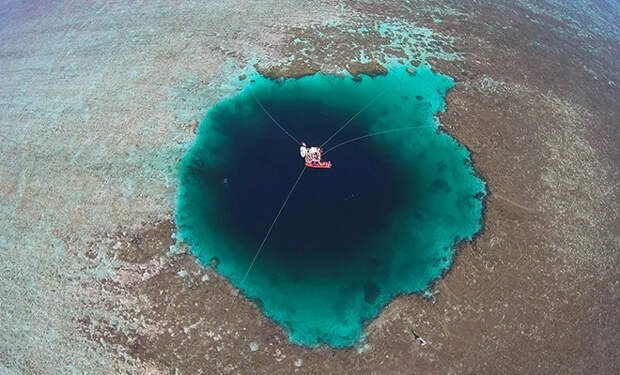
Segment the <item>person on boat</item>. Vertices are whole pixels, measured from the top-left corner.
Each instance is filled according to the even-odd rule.
[[[310,163],[318,165],[321,163],[321,159],[322,149],[319,147],[307,147],[303,141],[300,147],[300,155],[304,158],[306,163]]]
[[[300,148],[300,156],[305,159],[307,158],[308,153],[308,149],[305,143],[306,142],[302,142]]]
[[[331,162],[328,161],[324,163],[321,159],[323,151],[321,147],[307,147],[305,143],[302,142],[300,149],[300,154],[302,158],[304,158],[306,166],[316,168],[331,168]]]

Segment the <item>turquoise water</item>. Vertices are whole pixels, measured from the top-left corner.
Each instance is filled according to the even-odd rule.
[[[352,346],[360,339],[364,323],[371,319],[396,295],[424,291],[448,270],[453,260],[455,243],[472,238],[480,229],[485,185],[473,170],[468,151],[447,134],[438,131],[433,115],[444,109],[444,96],[454,83],[450,78],[422,66],[413,75],[402,67],[389,70],[387,75],[354,82],[351,78],[320,75],[276,82],[260,77],[236,96],[221,102],[211,109],[199,127],[195,144],[182,161],[176,220],[180,238],[190,244],[201,263],[210,264],[217,258],[217,271],[226,277],[248,297],[257,302],[266,315],[285,328],[294,343],[312,346],[322,343],[336,347]],[[344,129],[325,145],[325,160],[331,160],[334,168],[327,170],[305,169],[251,271],[244,277],[252,260],[279,209],[304,167],[296,142],[275,125],[258,103],[297,139],[312,145],[320,145],[363,108]],[[374,133],[378,135],[345,142]]]

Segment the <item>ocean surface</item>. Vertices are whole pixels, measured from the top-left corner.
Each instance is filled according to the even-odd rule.
[[[194,253],[203,264],[213,266],[259,306],[266,315],[284,328],[293,342],[313,346],[323,343],[335,347],[353,346],[362,338],[363,326],[397,295],[425,291],[448,270],[453,261],[455,245],[465,239],[471,239],[481,228],[485,185],[472,168],[469,152],[449,135],[439,130],[435,115],[444,108],[444,95],[454,84],[453,80],[422,65],[411,74],[403,67],[392,68],[386,76],[365,77],[358,83],[350,78],[321,75],[276,81],[258,77],[237,95],[214,106],[199,126],[195,144],[182,160],[176,220],[180,238],[190,244]],[[332,161],[332,169],[304,169],[297,140],[317,147],[326,141],[324,160]],[[277,124],[289,131],[289,137]]]

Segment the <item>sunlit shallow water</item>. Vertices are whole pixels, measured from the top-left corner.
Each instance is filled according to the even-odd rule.
[[[403,68],[391,69],[388,75],[355,82],[349,78],[319,75],[276,82],[260,77],[236,96],[220,103],[211,109],[199,127],[195,144],[182,161],[177,212],[177,222],[180,238],[190,244],[195,254],[203,264],[218,263],[217,270],[260,306],[266,315],[285,328],[293,342],[310,346],[322,343],[337,347],[354,345],[361,336],[364,323],[373,318],[395,295],[424,291],[448,270],[453,260],[455,245],[465,239],[471,239],[480,229],[485,185],[473,170],[468,151],[447,134],[439,131],[433,115],[444,108],[444,96],[454,81],[423,66],[412,75]],[[323,159],[332,161],[334,168],[327,170],[306,169],[303,174],[247,277],[246,272],[277,213],[304,166],[296,143],[273,123],[259,103],[294,137],[311,145],[320,145],[353,116],[363,109],[345,128],[323,148],[329,150]],[[374,133],[380,134],[337,146],[348,140]]]

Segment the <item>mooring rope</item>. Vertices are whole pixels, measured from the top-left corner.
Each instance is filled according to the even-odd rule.
[[[301,144],[301,142],[299,141],[282,126],[275,119],[266,109],[260,102],[256,96],[254,96],[254,98],[257,103],[261,108],[274,123],[287,135],[296,142],[297,145]]]
[[[367,138],[384,134],[389,133],[401,131],[411,130],[425,128],[435,127],[435,125],[428,125],[424,126],[406,127],[382,131],[369,134],[350,139],[340,143],[323,152],[323,156],[324,155],[333,150],[340,147],[353,142]]]
[[[239,288],[246,279],[254,265],[265,244],[277,221],[283,210],[290,198],[292,194],[302,177],[306,169],[305,164],[292,187],[288,193],[276,216],[275,217],[270,226],[251,262],[245,274],[239,284]],[[234,304],[235,299],[233,303]],[[232,309],[232,303],[231,307]]]
[[[330,141],[347,126],[360,114],[376,100],[380,96],[388,89],[386,87],[381,91],[367,103],[356,113],[337,130],[326,140],[318,147],[322,147]],[[258,99],[256,96],[252,95],[257,104],[260,106],[263,111],[283,132],[300,146],[301,142],[296,138],[279,123],[267,110]]]
[[[302,177],[306,169],[305,164],[285,199],[262,241],[249,266],[239,284],[239,288],[243,284],[253,267],[265,244],[275,225],[292,194]],[[354,138],[338,144],[323,153],[325,154],[330,151],[349,143],[366,138],[392,132],[415,129],[421,128],[430,126],[418,127],[410,127],[394,129],[378,132]],[[381,95],[385,92],[387,88],[385,88],[374,97],[327,139],[320,147],[322,147],[330,141],[341,131],[347,126],[360,114],[369,106]],[[283,127],[279,124],[254,95],[254,98],[257,103],[265,113],[281,130],[298,144],[302,144]],[[230,307],[231,309],[236,300],[234,298]]]
[[[348,125],[360,114],[369,106],[381,95],[387,90],[387,87],[386,87],[374,97],[365,105],[343,125],[336,131],[325,141],[318,147],[322,147],[326,144]]]

